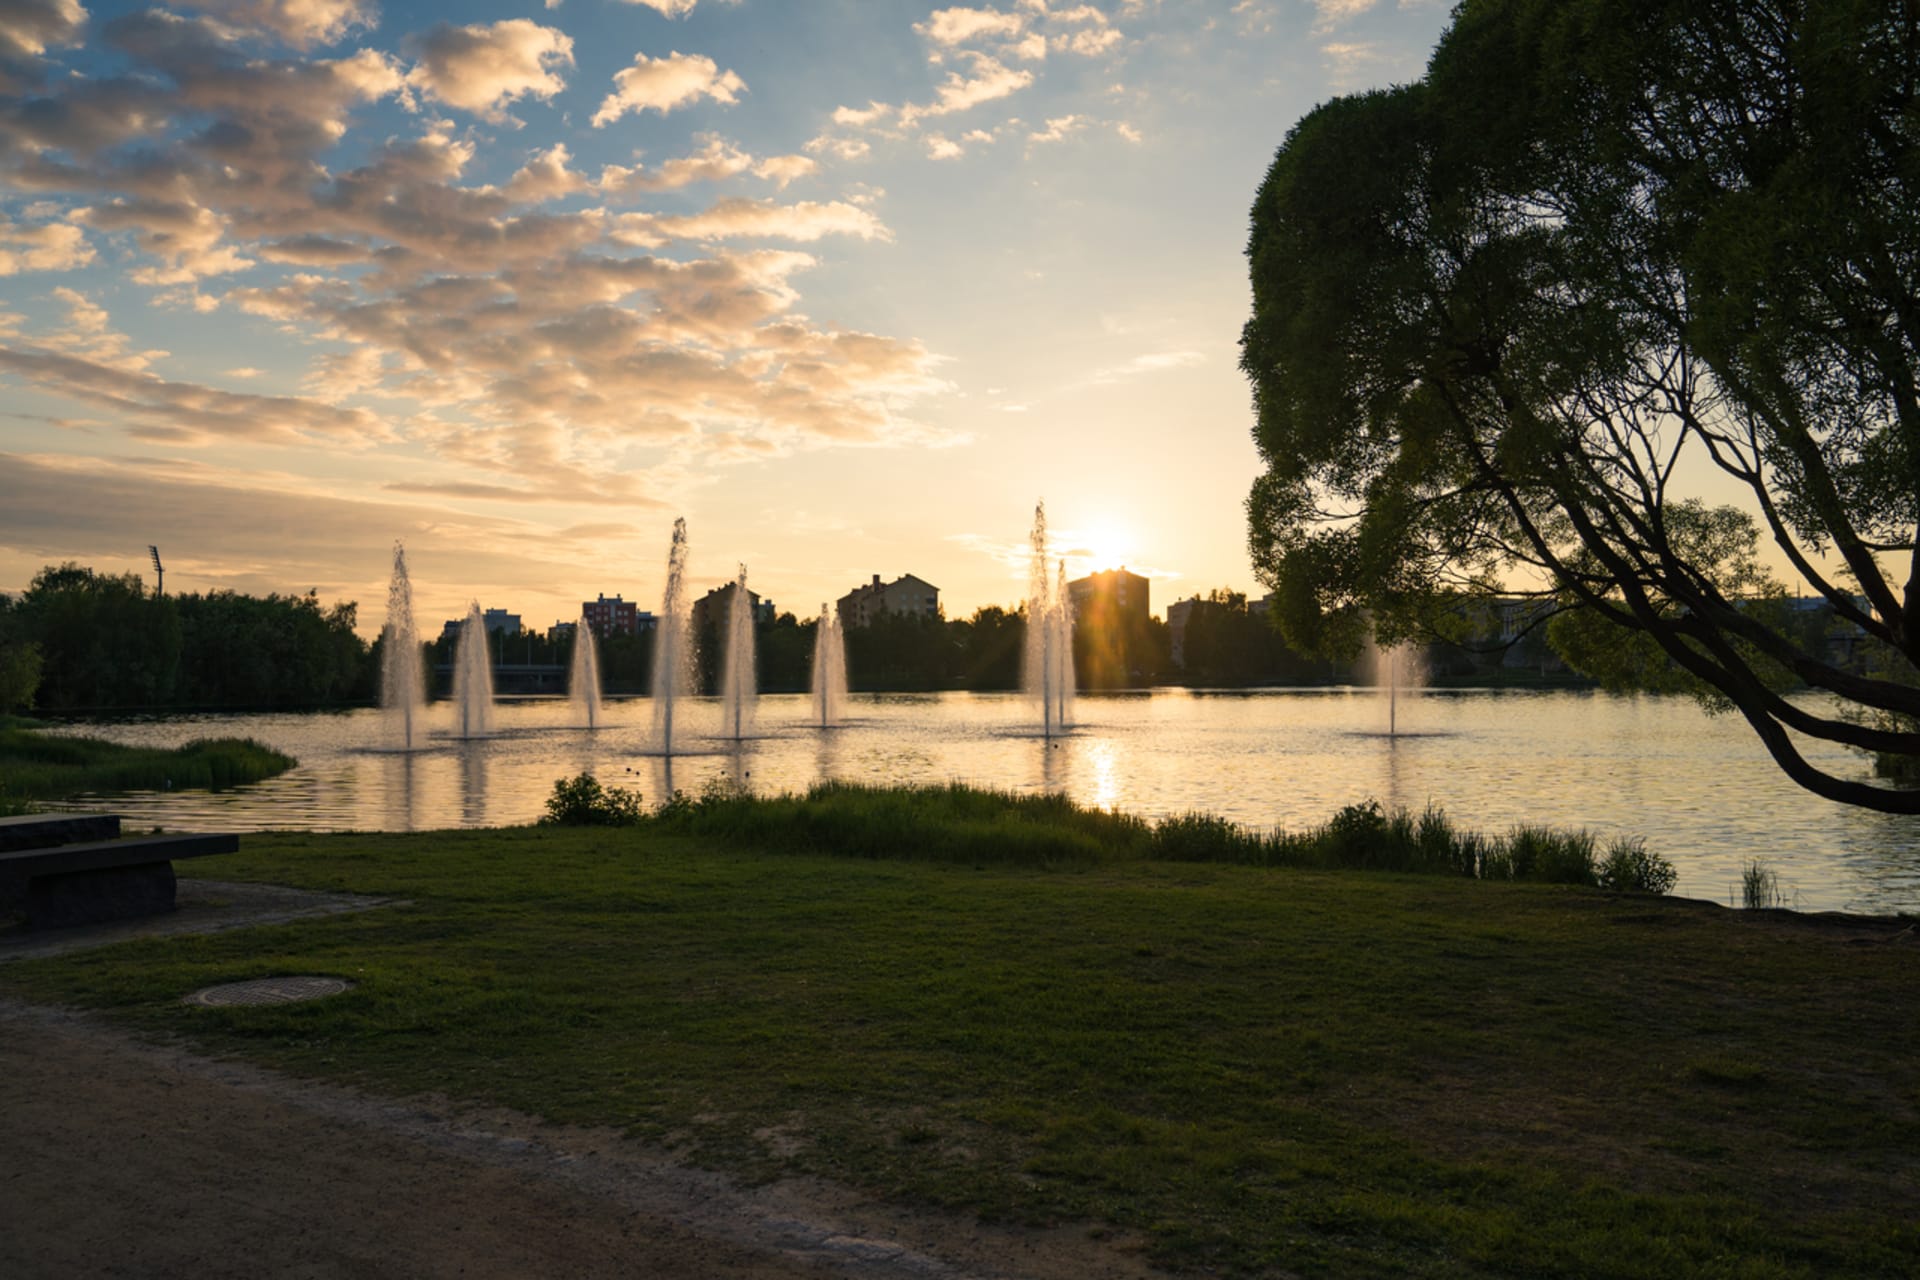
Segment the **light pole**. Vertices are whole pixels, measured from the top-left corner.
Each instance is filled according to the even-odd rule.
[[[150,544],[149,549],[150,555],[156,574],[156,597],[164,596],[164,573],[160,556],[156,546]]]

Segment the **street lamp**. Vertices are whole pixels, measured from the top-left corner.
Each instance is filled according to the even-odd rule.
[[[150,544],[149,549],[151,560],[156,573],[156,596],[164,596],[164,575],[160,555],[156,546]]]

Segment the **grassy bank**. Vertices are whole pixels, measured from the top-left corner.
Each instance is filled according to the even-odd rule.
[[[249,838],[218,875],[407,897],[412,905],[315,922],[145,943],[0,968],[0,992],[82,1005],[281,1067],[397,1094],[435,1093],[628,1132],[746,1177],[817,1172],[885,1196],[1029,1222],[1083,1220],[1143,1233],[1161,1263],[1314,1274],[1827,1276],[1912,1273],[1920,1264],[1920,965],[1895,924],[1842,926],[1589,888],[1124,855],[1126,820],[1062,812],[1069,830],[1111,820],[1119,838],[1067,857],[847,857],[813,819],[716,799],[628,828]],[[207,983],[294,972],[343,975],[359,985],[331,1001],[275,1008],[187,1009],[179,996]],[[960,797],[977,829],[1058,828],[1043,812]]]
[[[137,748],[93,738],[50,735],[16,723],[0,726],[0,813],[25,811],[36,802],[62,799],[89,792],[136,790],[222,789],[275,776],[294,766],[294,759],[250,739],[202,739],[175,749]]]

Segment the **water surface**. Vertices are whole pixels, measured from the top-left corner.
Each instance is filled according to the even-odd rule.
[[[802,694],[761,699],[756,737],[738,745],[721,740],[718,702],[690,699],[678,739],[695,752],[666,761],[646,753],[652,729],[649,700],[608,701],[593,732],[576,706],[553,700],[502,701],[493,738],[457,740],[449,704],[428,708],[429,747],[407,755],[382,751],[379,713],[219,715],[94,722],[73,728],[122,741],[169,745],[208,735],[254,736],[301,761],[288,775],[235,791],[112,796],[109,806],[135,822],[211,830],[298,829],[410,830],[523,823],[537,818],[556,778],[587,770],[654,803],[675,788],[693,793],[722,777],[761,791],[798,790],[825,778],[881,783],[967,782],[1021,791],[1059,790],[1084,803],[1155,817],[1200,809],[1260,828],[1317,826],[1342,806],[1374,798],[1387,806],[1440,806],[1462,825],[1497,832],[1521,821],[1641,835],[1680,869],[1679,893],[1727,902],[1749,857],[1774,866],[1794,903],[1804,908],[1920,912],[1920,820],[1870,813],[1820,800],[1787,781],[1740,719],[1708,717],[1687,700],[1560,691],[1430,691],[1399,703],[1400,738],[1387,738],[1385,699],[1374,689],[1316,689],[1213,693],[1173,689],[1079,700],[1073,732],[1050,742],[1038,737],[1017,694],[853,695],[843,728],[810,726],[810,701]],[[1865,778],[1867,761],[1841,748],[1807,746],[1817,762]]]

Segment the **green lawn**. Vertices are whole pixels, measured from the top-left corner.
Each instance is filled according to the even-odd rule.
[[[79,1005],[290,1070],[397,1094],[439,1092],[583,1124],[611,1125],[748,1178],[815,1172],[885,1196],[1028,1222],[1082,1220],[1144,1231],[1163,1264],[1330,1275],[1896,1275],[1920,1271],[1920,946],[1889,928],[1852,930],[1591,888],[1365,872],[1174,863],[1128,856],[1043,867],[779,853],[777,843],[669,833],[653,822],[641,828],[246,837],[243,853],[198,873],[402,896],[413,905],[293,925],[150,942],[0,968],[0,993]],[[296,972],[343,975],[358,987],[326,1002],[274,1008],[190,1009],[178,997],[206,983]]]

